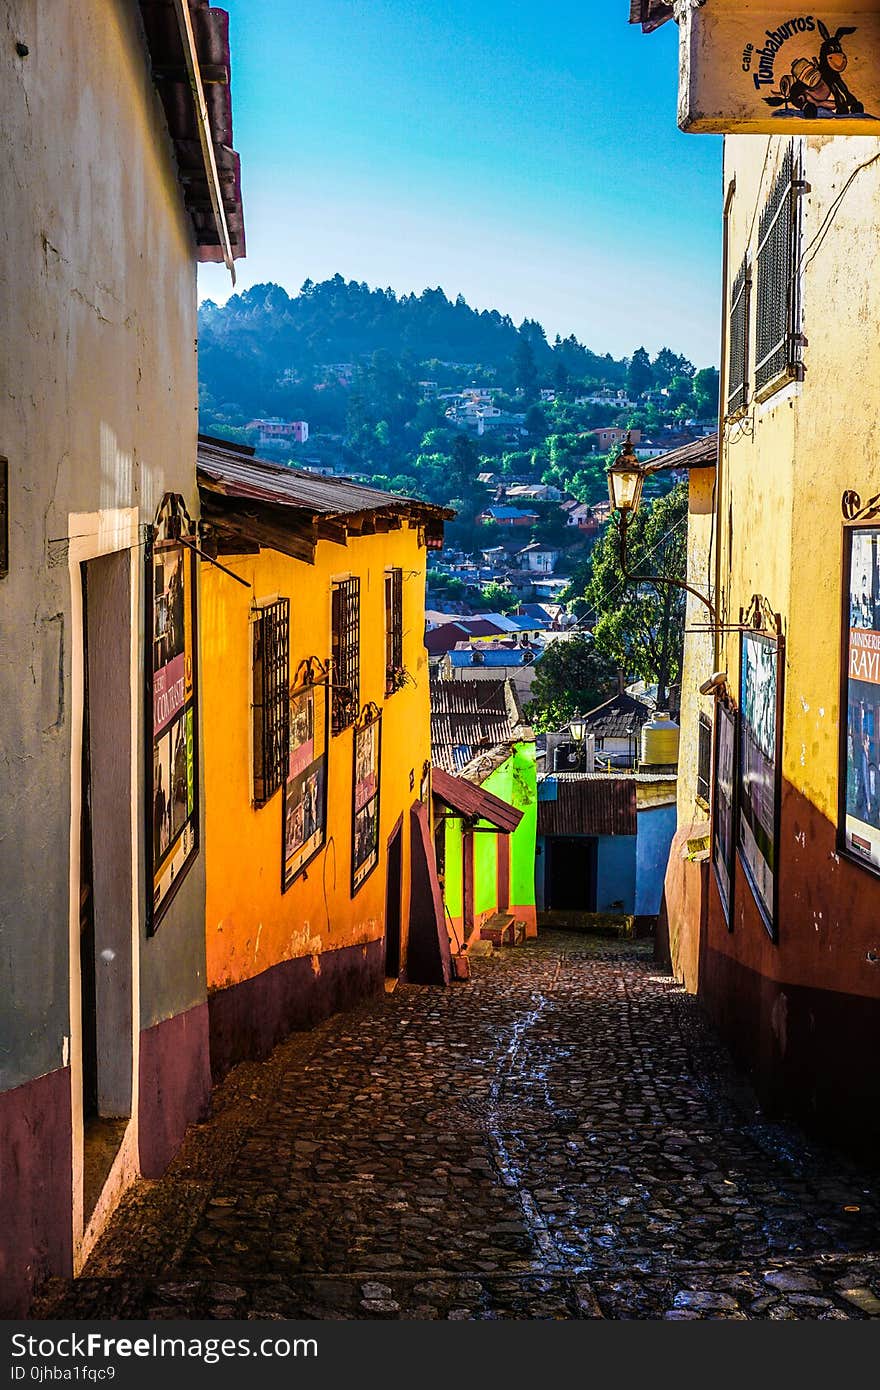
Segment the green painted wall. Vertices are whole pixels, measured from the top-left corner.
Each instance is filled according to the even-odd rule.
[[[535,743],[517,743],[509,758],[481,784],[485,789],[523,812],[522,820],[511,837],[510,852],[511,874],[509,901],[511,907],[531,909],[529,925],[534,926],[535,884],[535,855],[537,820],[537,787]],[[497,881],[498,835],[478,831],[474,833],[475,911],[477,922],[493,914],[498,908]],[[445,859],[444,898],[449,915],[457,927],[463,916],[463,822],[448,815],[444,821]]]
[[[463,916],[463,844],[462,823],[460,819],[448,816],[444,821],[445,861],[443,891],[446,908],[457,926]]]

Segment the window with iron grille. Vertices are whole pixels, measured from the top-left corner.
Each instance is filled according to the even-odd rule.
[[[386,652],[386,696],[391,694],[400,687],[403,668],[403,574],[401,569],[396,568],[385,571],[385,630]]]
[[[798,155],[793,142],[787,146],[782,165],[760,219],[756,263],[755,392],[768,394],[774,386],[790,379],[802,379],[800,316],[800,264],[802,225],[800,191],[803,186]]]
[[[253,756],[254,773],[253,794],[255,806],[263,806],[283,784],[288,754],[289,692],[289,600],[285,598],[261,606],[253,626]]]
[[[359,628],[360,578],[354,577],[334,584],[332,594],[332,729],[335,735],[355,722],[358,716],[360,699],[359,680],[360,633]]]
[[[745,256],[732,286],[729,325],[728,373],[727,392],[727,412],[732,415],[744,406],[748,399],[749,363],[749,321],[751,294],[751,268]]]
[[[698,799],[708,806],[710,801],[711,758],[712,740],[712,727],[711,722],[705,714],[700,713],[699,718],[698,741],[698,761],[696,794]]]

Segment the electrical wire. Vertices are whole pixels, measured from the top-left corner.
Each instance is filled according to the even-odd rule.
[[[802,253],[798,268],[800,274],[812,261],[818,253],[830,228],[831,224],[852,184],[860,173],[880,160],[880,151],[853,169],[841,189],[832,202],[811,242],[807,246]]]
[[[688,518],[686,514],[676,522],[673,527],[644,554],[643,559],[646,560],[652,555],[683,525],[687,524]],[[630,585],[630,581],[625,579],[607,593],[606,598],[610,599]],[[584,623],[585,617],[578,620],[575,626],[579,627]]]

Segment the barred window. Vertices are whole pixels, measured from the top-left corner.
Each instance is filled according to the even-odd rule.
[[[698,760],[696,793],[697,799],[708,806],[710,801],[711,760],[712,742],[712,729],[711,720],[703,713],[699,713],[698,743]]]
[[[762,392],[785,380],[802,378],[800,318],[800,265],[802,230],[800,191],[803,186],[799,157],[792,142],[787,147],[781,168],[760,219],[756,266],[756,346],[755,377],[756,391]]]
[[[748,257],[745,256],[732,286],[729,325],[728,375],[727,390],[727,414],[733,414],[747,403],[749,375],[749,328],[752,279]]]
[[[288,748],[289,695],[289,599],[284,598],[260,607],[253,629],[253,759],[254,771],[253,796],[255,805],[263,806],[283,784]]]
[[[356,721],[360,705],[359,672],[360,644],[360,583],[359,578],[355,577],[334,584],[332,594],[332,728],[335,735]]]
[[[399,567],[385,571],[385,630],[386,652],[386,696],[391,694],[399,687],[403,670],[403,573]]]

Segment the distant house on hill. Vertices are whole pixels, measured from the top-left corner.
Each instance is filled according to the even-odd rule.
[[[477,639],[484,640],[496,639],[504,634],[504,630],[489,619],[481,617],[458,617],[453,621],[431,628],[425,633],[425,644],[430,660],[438,659],[453,649],[460,643]]]
[[[477,519],[481,524],[495,524],[503,526],[532,526],[539,520],[539,515],[534,512],[521,510],[515,507],[501,506],[490,506],[480,513]]]
[[[636,429],[629,431],[616,427],[600,427],[591,431],[596,437],[599,450],[604,452],[623,443],[629,433],[633,445],[637,445],[641,439],[641,431]]]
[[[536,541],[523,548],[518,554],[518,559],[521,567],[532,573],[545,574],[552,574],[558,561],[560,553],[558,549]]]
[[[439,670],[444,679],[452,682],[461,680],[476,681],[505,679],[510,681],[521,701],[530,700],[536,665],[542,654],[541,649],[515,641],[501,642],[470,641],[444,654],[439,664]]]
[[[262,445],[287,442],[302,444],[308,441],[309,433],[309,427],[307,421],[285,421],[279,418],[259,418],[250,421],[246,429],[258,431],[258,443]]]
[[[594,532],[598,530],[599,523],[594,508],[585,503],[573,501],[562,505],[566,516],[566,524],[583,532]]]

